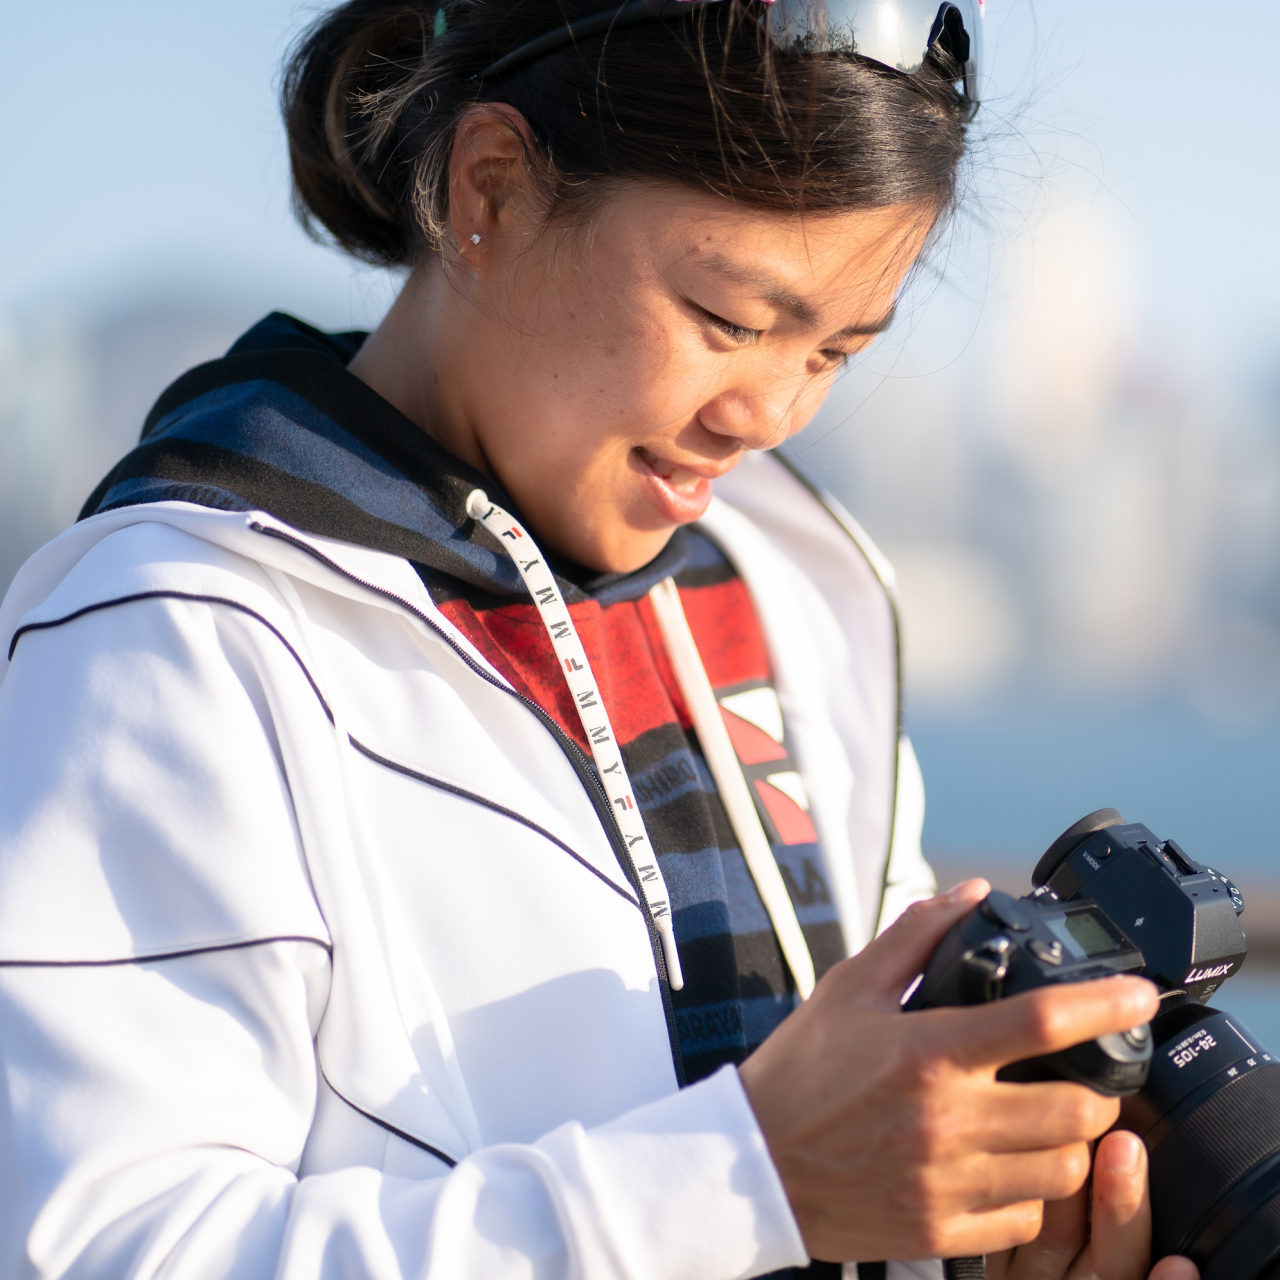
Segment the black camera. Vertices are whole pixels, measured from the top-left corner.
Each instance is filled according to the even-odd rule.
[[[1127,823],[1117,811],[1105,808],[1083,818],[1051,845],[1032,873],[1033,893],[1019,900],[995,891],[947,934],[904,1006],[905,1010],[986,1002],[1045,985],[1134,971],[1152,980],[1162,991],[1160,1010],[1149,1026],[1001,1069],[1002,1080],[1071,1079],[1123,1100],[1119,1126],[1141,1135],[1149,1152],[1154,1260],[1170,1254],[1188,1254],[1200,1267],[1202,1280],[1280,1280],[1280,1063],[1236,1017],[1203,1004],[1244,961],[1247,945],[1239,921],[1244,899],[1228,877],[1191,859],[1173,840],[1159,841],[1144,825]]]

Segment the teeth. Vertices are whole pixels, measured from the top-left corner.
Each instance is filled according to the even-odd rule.
[[[638,447],[637,451],[649,467],[659,476],[678,488],[693,488],[701,478],[697,473],[660,460],[644,447]]]

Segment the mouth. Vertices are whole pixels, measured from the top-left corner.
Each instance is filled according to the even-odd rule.
[[[677,489],[691,491],[703,480],[708,478],[696,472],[661,459],[642,446],[638,446],[635,451],[647,468],[655,475]]]
[[[697,520],[704,514],[712,496],[711,477],[661,458],[642,446],[637,446],[633,451],[639,465],[638,469],[647,478],[650,499],[666,521],[675,524],[684,524]]]

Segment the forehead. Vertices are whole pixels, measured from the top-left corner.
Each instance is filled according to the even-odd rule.
[[[791,296],[830,300],[830,295],[859,296],[869,299],[893,294],[927,239],[935,220],[932,211],[916,204],[808,215],[763,210],[693,190],[645,184],[619,193],[610,218],[637,252],[650,256],[657,270],[702,273],[765,298],[783,288]]]

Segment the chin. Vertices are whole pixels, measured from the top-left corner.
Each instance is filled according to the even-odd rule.
[[[661,533],[649,533],[625,540],[622,544],[602,550],[581,562],[603,573],[630,573],[640,569],[654,559],[666,546],[678,526],[666,527]]]

